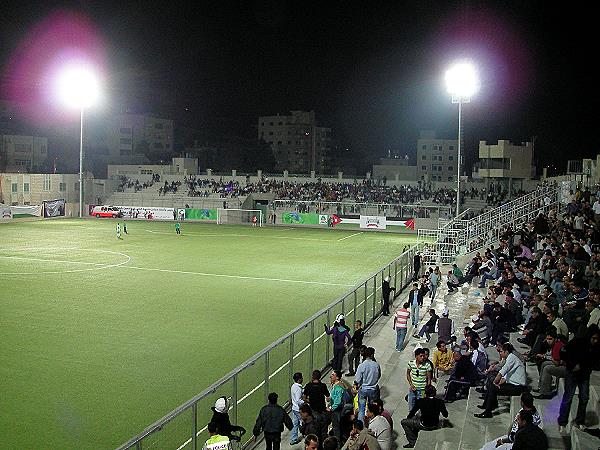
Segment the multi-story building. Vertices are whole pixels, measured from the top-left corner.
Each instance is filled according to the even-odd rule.
[[[433,131],[421,131],[420,136],[417,142],[417,159],[416,163],[417,175],[417,180],[448,182],[456,181],[457,173],[457,166],[458,144],[458,140],[438,139]]]
[[[533,146],[531,142],[527,142],[523,145],[516,145],[507,140],[498,140],[498,143],[493,145],[489,144],[485,141],[480,141],[479,146],[479,158],[477,175],[488,182],[492,182],[498,185],[503,186],[510,192],[514,189],[518,189],[523,180],[535,177],[535,167],[533,163]]]
[[[0,136],[0,170],[7,172],[13,172],[28,173],[44,164],[47,158],[48,146],[48,139],[45,137],[16,135],[5,134]]]
[[[331,128],[318,126],[315,117],[314,111],[307,112],[303,111],[291,111],[289,115],[261,116],[258,120],[258,138],[263,140],[271,146],[276,162],[276,170],[281,171],[287,170],[293,173],[304,174],[314,171],[318,174],[324,174],[328,169],[328,154],[331,143]]]

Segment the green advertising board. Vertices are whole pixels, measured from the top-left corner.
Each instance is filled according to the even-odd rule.
[[[283,214],[282,219],[283,223],[290,224],[310,224],[319,225],[319,215],[315,213],[305,213],[287,212]]]
[[[185,208],[185,218],[192,220],[208,220],[217,221],[217,209],[195,209]]]

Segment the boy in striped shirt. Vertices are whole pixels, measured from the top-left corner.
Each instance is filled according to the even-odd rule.
[[[396,344],[396,351],[401,352],[403,348],[404,344],[405,337],[407,332],[407,323],[410,316],[410,313],[408,309],[409,303],[405,302],[402,307],[395,311],[394,316],[394,320],[393,327],[396,331],[397,335]]]
[[[425,387],[431,384],[431,372],[428,370],[430,365],[426,363],[426,351],[422,348],[417,348],[415,351],[415,359],[410,361],[408,364],[407,373],[407,380],[409,384],[408,400],[409,406],[409,410],[412,410],[417,399],[425,397]]]

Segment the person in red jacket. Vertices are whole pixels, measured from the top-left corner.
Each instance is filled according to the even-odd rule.
[[[566,369],[560,358],[560,352],[565,344],[557,338],[557,334],[555,328],[550,328],[546,333],[545,340],[541,348],[542,352],[535,356],[537,361],[538,369],[540,375],[539,380],[539,387],[540,395],[536,398],[545,399],[549,399],[553,397],[551,390],[552,377],[564,378]]]

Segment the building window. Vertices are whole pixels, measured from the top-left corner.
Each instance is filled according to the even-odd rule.
[[[451,181],[453,181],[453,177],[451,176],[449,176],[448,179],[449,183]]]
[[[448,166],[448,171],[453,171],[453,169],[454,171],[453,166]]]
[[[14,144],[15,153],[16,152],[21,152],[26,153],[31,152],[31,145],[27,144]]]
[[[422,155],[422,160],[427,160],[427,156],[426,155]]]
[[[29,193],[30,187],[30,183],[27,182],[23,184],[23,192],[25,193]]]
[[[130,138],[120,138],[120,143],[123,144],[130,144],[132,143],[132,139]]]
[[[423,145],[422,148],[422,150],[427,150],[427,146],[425,145]]]
[[[120,156],[127,156],[131,154],[131,151],[128,149],[120,149]]]
[[[280,127],[282,124],[283,126],[283,122],[279,122]]]
[[[59,191],[61,192],[65,192],[66,190],[66,183],[62,182],[60,182],[59,185]]]
[[[43,186],[43,190],[45,191],[49,191],[51,187],[51,181],[49,173],[44,175]]]
[[[449,155],[448,157],[449,161],[453,161],[454,160],[453,155]]]
[[[156,123],[154,126],[155,129],[162,129],[164,128],[162,123]]]
[[[45,145],[41,145],[40,148],[40,153],[42,154],[46,154],[47,150],[47,146]]]
[[[427,170],[427,167],[426,166],[422,166],[421,168],[423,171]]]
[[[125,128],[120,128],[120,133],[123,134],[131,134],[131,128],[127,128],[123,127]]]
[[[79,189],[80,187],[78,182],[75,182],[74,185],[74,189],[75,191],[79,191]]]
[[[18,191],[18,187],[17,183],[12,183],[11,186],[11,192],[13,193],[17,193]]]
[[[454,146],[452,145],[450,145],[449,148],[449,150],[453,151],[454,150]]]
[[[274,133],[275,132],[271,131],[270,130],[269,135],[273,135]]]
[[[156,149],[163,149],[163,144],[159,142],[155,142],[157,143],[154,143],[153,147]]]

